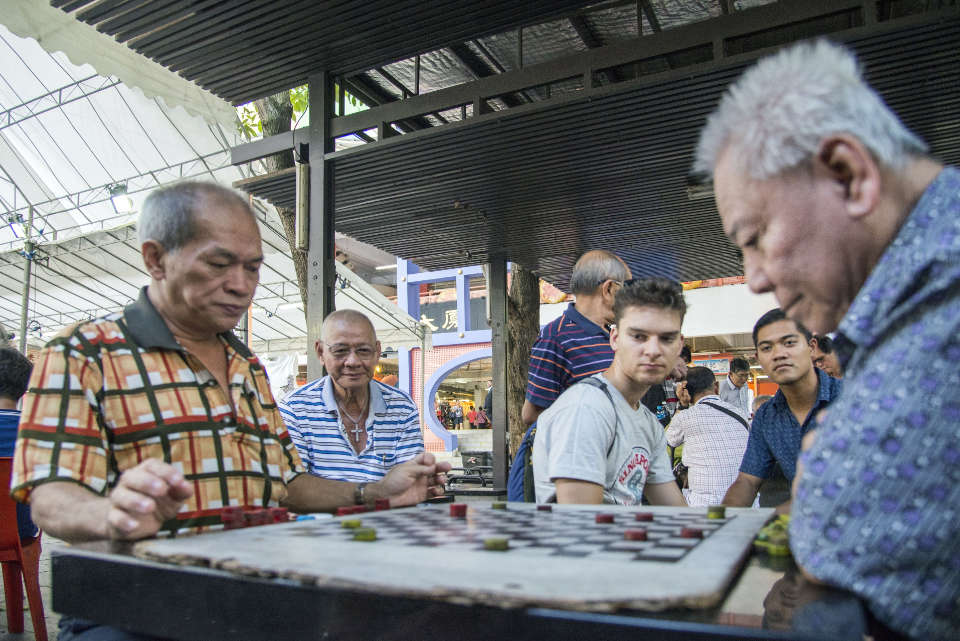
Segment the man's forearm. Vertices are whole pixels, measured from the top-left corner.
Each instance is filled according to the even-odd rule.
[[[544,410],[544,409],[534,404],[528,400],[524,400],[521,410],[521,417],[523,422],[528,426],[533,424]]]
[[[331,512],[342,506],[354,505],[356,484],[328,479],[304,473],[297,477],[288,485],[286,498],[280,504],[297,513],[325,512]],[[381,498],[375,484],[370,484],[365,487],[364,496],[365,501]]]
[[[748,479],[741,473],[736,480],[730,487],[724,497],[722,503],[724,505],[734,507],[750,507],[753,503],[759,488],[759,482],[755,483]]]
[[[30,495],[31,515],[37,526],[50,535],[70,543],[104,539],[110,536],[107,517],[111,504],[107,498],[96,494],[84,487],[69,481],[54,481],[35,487]]]

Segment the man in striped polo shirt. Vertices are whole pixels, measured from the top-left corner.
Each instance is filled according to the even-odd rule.
[[[363,314],[354,310],[338,310],[327,316],[315,347],[328,375],[291,392],[278,405],[288,431],[309,473],[333,480],[360,483],[361,493],[365,484],[379,481],[395,465],[414,458],[424,447],[417,406],[405,392],[372,379],[382,349],[371,321]]]
[[[613,303],[615,295],[624,282],[632,277],[630,270],[618,256],[604,249],[586,252],[576,263],[570,278],[570,288],[576,299],[559,318],[544,327],[532,349],[528,377],[526,399],[522,408],[522,418],[528,426],[569,387],[577,380],[606,370],[614,358],[607,327],[613,320]]]

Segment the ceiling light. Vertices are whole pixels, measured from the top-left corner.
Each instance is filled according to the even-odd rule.
[[[127,193],[127,187],[126,183],[116,183],[118,184],[109,185],[108,188],[113,205],[117,213],[124,214],[133,212],[134,208],[134,204],[133,200]]]
[[[389,264],[385,265],[382,265],[374,267],[376,271],[389,271],[396,270],[397,268],[396,264]]]

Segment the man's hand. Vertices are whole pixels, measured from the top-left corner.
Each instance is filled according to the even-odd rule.
[[[443,495],[446,478],[445,473],[451,469],[450,463],[436,463],[435,457],[430,453],[422,452],[413,459],[395,466],[389,471],[383,479],[369,487],[374,490],[377,497],[389,498],[393,506],[415,505],[431,497]]]
[[[686,379],[687,373],[687,366],[682,360],[678,360],[670,375],[675,381],[682,381]]]
[[[176,468],[157,459],[148,459],[121,474],[117,485],[108,496],[109,505],[106,517],[107,533],[110,539],[135,540],[150,537],[157,533],[164,521],[174,517],[186,499],[193,495],[193,489]]]
[[[690,406],[692,399],[686,387],[686,381],[682,381],[677,384],[676,391],[678,401],[678,405],[685,408]]]

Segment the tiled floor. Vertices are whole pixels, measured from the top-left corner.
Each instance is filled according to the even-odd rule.
[[[53,641],[57,638],[57,623],[59,616],[53,613],[51,596],[50,551],[66,544],[45,535],[41,541],[42,549],[40,569],[40,585],[44,603],[48,640]],[[26,609],[24,615],[24,633],[14,634],[8,632],[7,623],[7,612],[5,598],[0,587],[0,641],[35,641],[29,607],[26,597],[24,595],[24,605]]]

